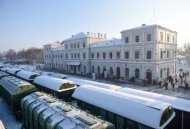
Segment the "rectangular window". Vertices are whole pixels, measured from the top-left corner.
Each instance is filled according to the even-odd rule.
[[[71,44],[71,48],[73,48],[73,44]]]
[[[160,51],[160,58],[163,58],[163,51]]]
[[[163,41],[163,32],[160,32],[160,40]]]
[[[74,57],[76,60],[76,54],[75,52]]]
[[[68,54],[66,54],[66,59],[68,59]]]
[[[97,58],[99,58],[99,53],[97,53]]]
[[[135,38],[135,42],[139,42],[139,36],[136,36]]]
[[[65,46],[65,49],[67,49],[67,43]]]
[[[109,53],[109,58],[112,59],[112,52]]]
[[[135,59],[139,59],[139,51],[135,51]]]
[[[175,42],[175,36],[173,34],[172,38],[174,44]]]
[[[119,60],[120,56],[120,52],[117,52],[116,56]]]
[[[169,58],[169,51],[167,51],[167,58]]]
[[[86,57],[86,54],[84,52],[83,54],[83,59],[87,58]]]
[[[151,34],[148,34],[147,37],[147,41],[151,41]]]
[[[125,37],[125,43],[128,43],[129,42],[129,38],[127,37]]]
[[[79,49],[79,44],[77,45],[78,47]]]
[[[151,59],[151,51],[147,51],[147,59]]]
[[[73,54],[71,54],[71,58],[73,58]]]
[[[107,58],[106,57],[106,53],[103,53],[103,59]]]
[[[78,60],[80,57],[80,53],[78,53]]]
[[[85,43],[83,43],[83,48],[85,48]]]
[[[170,37],[168,33],[167,36],[167,42],[170,42]]]
[[[92,56],[92,60],[94,57],[94,54],[93,52],[91,58]]]
[[[125,52],[125,59],[129,59],[129,52]]]

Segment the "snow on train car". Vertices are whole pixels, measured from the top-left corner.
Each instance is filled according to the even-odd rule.
[[[23,126],[27,129],[65,129],[65,127],[70,128],[87,129],[115,129],[114,125],[106,121],[102,120],[71,105],[46,94],[44,93],[36,92],[23,98],[21,103],[22,111],[24,117],[23,122]]]
[[[102,88],[91,86],[79,86],[75,91],[73,95],[77,102],[78,106],[82,108],[83,109],[91,111],[91,113],[101,116],[106,120],[110,122],[115,124],[116,128],[122,128],[120,129],[129,128],[136,128],[138,129],[143,128],[150,129],[154,128],[158,129],[162,129],[174,118],[175,114],[172,107],[169,103],[166,103],[154,100],[136,96],[128,94],[119,93],[119,92]]]

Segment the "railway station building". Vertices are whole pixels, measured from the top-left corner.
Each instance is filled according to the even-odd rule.
[[[154,79],[158,81],[164,79],[170,75],[174,76],[176,72],[176,63],[177,41],[177,32],[161,26],[159,25],[147,25],[143,24],[142,26],[129,29],[121,31],[121,39],[108,39],[106,34],[97,34],[88,32],[86,33],[81,32],[66,39],[61,42],[58,42],[44,45],[44,55],[45,67],[48,69],[57,69],[66,72],[74,74],[81,74],[90,75],[94,72],[97,76],[105,78],[130,79],[134,77],[137,80],[141,81],[145,79],[152,83]]]

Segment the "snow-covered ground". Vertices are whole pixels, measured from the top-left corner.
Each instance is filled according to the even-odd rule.
[[[20,123],[22,122],[17,121],[10,110],[9,109],[8,107],[2,98],[0,96],[0,121],[1,119],[6,129],[21,129],[22,124]]]

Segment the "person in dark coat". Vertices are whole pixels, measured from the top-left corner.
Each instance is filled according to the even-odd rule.
[[[174,81],[171,85],[172,85],[173,90],[174,92],[175,85]]]
[[[165,89],[168,90],[168,82],[166,81],[164,85],[165,85]]]

